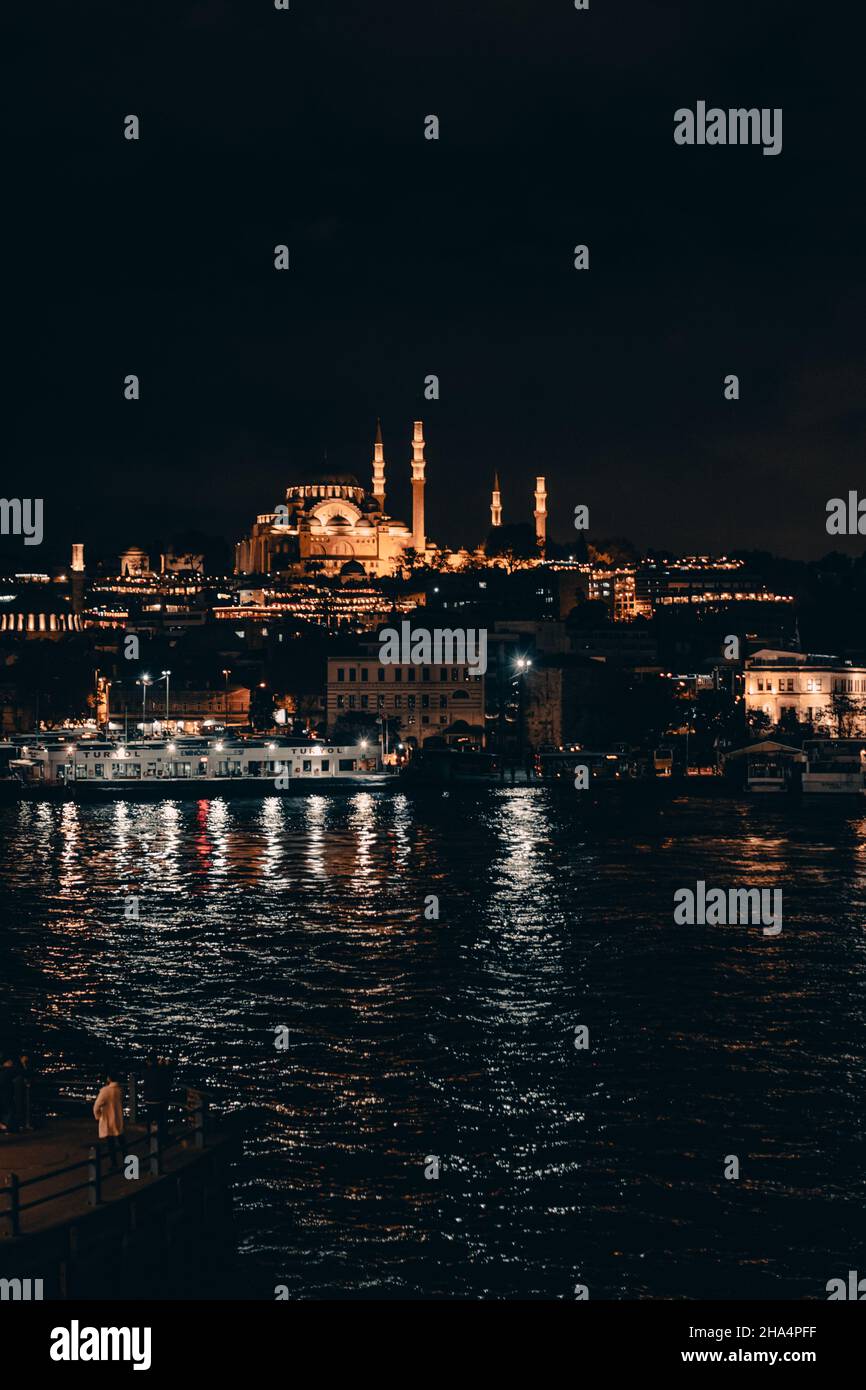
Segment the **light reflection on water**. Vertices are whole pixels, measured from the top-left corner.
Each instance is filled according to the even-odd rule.
[[[250,1289],[267,1298],[278,1281],[299,1296],[572,1296],[575,1282],[588,1283],[592,1297],[823,1297],[826,1280],[855,1266],[863,1200],[866,820],[839,806],[615,797],[601,803],[536,788],[410,798],[406,794],[89,806],[30,804],[2,810],[0,966],[9,1004],[3,1043],[23,1042],[50,1064],[92,1067],[158,1046],[227,1105],[249,1107],[247,1158],[238,1200]],[[696,883],[783,888],[784,932],[771,940],[754,929],[673,927],[673,890]],[[723,1181],[724,1155],[740,1156],[742,1181]],[[275,1052],[274,1028],[289,1027],[290,1052]],[[574,1049],[576,1026],[589,1027],[590,1051]],[[438,1182],[423,1178],[431,1155],[442,1163]],[[438,897],[439,919],[424,917],[430,895]],[[139,919],[124,915],[131,895],[139,899]]]

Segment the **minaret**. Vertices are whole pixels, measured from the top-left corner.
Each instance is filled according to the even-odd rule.
[[[413,548],[422,556],[426,548],[424,510],[425,467],[423,425],[423,421],[414,421],[412,468],[413,537],[412,542]]]
[[[501,526],[502,522],[502,516],[500,486],[497,472],[494,479],[494,485],[491,498],[491,526],[494,528]]]
[[[385,467],[381,423],[378,419],[374,446],[372,492],[380,511],[384,511],[385,501]]]
[[[73,543],[71,557],[71,588],[72,610],[74,614],[82,613],[85,579],[84,543]]]
[[[536,477],[535,500],[535,509],[534,513],[536,541],[542,551],[546,541],[547,501],[546,482],[544,477]]]

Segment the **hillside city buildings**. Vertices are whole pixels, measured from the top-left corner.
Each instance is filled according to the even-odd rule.
[[[498,475],[493,474],[488,538],[473,549],[449,550],[428,537],[425,518],[426,446],[423,423],[416,420],[409,441],[412,524],[389,515],[383,431],[376,427],[369,488],[352,475],[314,472],[284,488],[284,500],[258,517],[237,545],[232,572],[211,573],[203,555],[185,544],[147,547],[133,537],[114,563],[89,565],[80,541],[72,545],[69,566],[43,573],[31,568],[0,577],[0,716],[3,734],[75,720],[157,736],[213,729],[286,728],[320,733],[369,731],[385,745],[479,747],[524,750],[584,740],[698,738],[698,713],[714,703],[714,738],[728,742],[752,723],[842,733],[863,728],[860,704],[866,702],[866,658],[811,656],[801,649],[797,599],[751,571],[741,558],[698,556],[633,558],[550,542],[546,479],[535,475],[522,524],[503,530],[503,496]],[[484,628],[489,650],[488,668],[479,675],[459,663],[383,666],[378,659],[378,631],[407,619],[416,628]]]

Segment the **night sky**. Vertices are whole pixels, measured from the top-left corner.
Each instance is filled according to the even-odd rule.
[[[802,558],[864,544],[826,536],[826,499],[864,486],[863,123],[858,49],[843,12],[816,5],[593,0],[584,14],[569,0],[292,0],[288,14],[264,0],[30,4],[7,27],[6,207],[9,365],[4,374],[8,435],[2,494],[46,498],[46,547],[12,549],[34,567],[84,538],[91,558],[169,540],[189,527],[235,540],[308,468],[356,472],[367,487],[376,416],[383,418],[391,513],[408,521],[411,420],[426,422],[428,535],[441,544],[475,544],[487,534],[492,473],[500,471],[505,522],[531,520],[534,474],[547,475],[553,536],[567,540],[576,503],[590,505],[590,539],[614,535],[683,552],[758,547]],[[713,106],[783,107],[783,153],[772,159],[755,147],[683,148],[673,144],[673,111],[703,99]],[[123,401],[123,376],[141,375],[142,401]],[[274,244],[289,244],[292,269],[273,270]],[[434,112],[442,122],[439,142],[424,140],[424,117]],[[590,272],[573,269],[575,244],[590,245]],[[741,400],[723,399],[723,377],[740,375]],[[441,400],[423,401],[424,377],[440,376]],[[138,143],[122,138],[128,112],[142,120]]]

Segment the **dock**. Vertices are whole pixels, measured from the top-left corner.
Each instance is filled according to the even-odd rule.
[[[104,1145],[97,1144],[95,1119],[82,1113],[45,1119],[34,1131],[0,1136],[0,1298],[92,1299],[227,1297],[237,1278],[231,1194],[234,1164],[241,1152],[236,1132],[205,1125],[206,1107],[203,1100],[167,1126],[164,1136],[140,1122],[126,1123],[118,1169],[113,1171]]]

